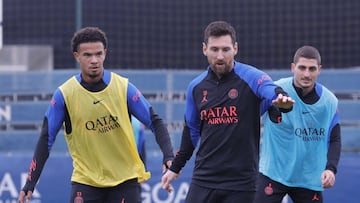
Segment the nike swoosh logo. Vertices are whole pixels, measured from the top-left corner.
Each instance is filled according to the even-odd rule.
[[[99,100],[97,100],[93,101],[93,103],[94,105],[102,101],[103,99]]]

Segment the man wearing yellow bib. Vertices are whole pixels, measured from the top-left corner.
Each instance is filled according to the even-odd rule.
[[[136,142],[129,116],[133,115],[150,129],[154,134],[163,154],[163,170],[170,166],[174,155],[168,131],[161,118],[156,114],[151,106],[138,89],[125,78],[115,73],[105,70],[103,66],[106,55],[107,41],[105,33],[97,27],[86,27],[75,33],[72,39],[72,48],[74,57],[80,65],[81,73],[70,78],[57,89],[45,114],[42,130],[30,167],[27,180],[19,196],[19,203],[28,201],[31,197],[59,130],[64,126],[64,134],[73,163],[72,184],[72,189],[70,197],[70,203],[77,202],[117,203],[124,202],[136,203],[141,201],[139,183],[150,178],[150,173],[146,171],[145,167],[138,154]]]

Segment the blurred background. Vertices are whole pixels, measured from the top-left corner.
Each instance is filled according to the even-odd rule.
[[[3,0],[3,40],[4,46],[14,45],[25,46],[47,46],[52,49],[53,63],[53,69],[74,69],[74,62],[70,48],[70,40],[74,32],[79,28],[85,26],[94,26],[99,27],[107,33],[109,40],[109,56],[107,60],[107,67],[115,69],[202,69],[207,65],[201,51],[204,27],[212,20],[226,20],[234,26],[238,34],[239,52],[237,59],[256,66],[262,69],[281,68],[287,68],[296,49],[305,44],[311,44],[318,47],[324,57],[323,65],[327,68],[347,68],[360,65],[360,11],[360,2],[356,0],[341,1],[337,0],[297,0],[293,1],[285,0],[228,0],[224,1],[208,0],[193,1],[189,0],[174,1],[160,0],[63,0],[59,1],[37,0]]]
[[[175,149],[179,147],[180,138],[183,120],[185,92],[188,84],[193,78],[206,68],[207,62],[202,53],[203,31],[208,23],[215,20],[226,20],[236,28],[239,51],[235,59],[253,65],[267,72],[274,80],[291,75],[290,66],[293,55],[297,48],[306,44],[316,46],[322,55],[323,71],[318,79],[338,96],[342,128],[343,150],[335,187],[325,191],[325,203],[359,202],[360,197],[358,193],[360,173],[360,6],[359,0],[292,0],[226,0],[222,1],[208,0],[184,0],[180,1],[158,0],[65,0],[58,1],[38,0],[0,0],[0,164],[0,202],[16,202],[19,191],[25,180],[32,155],[39,135],[43,117],[55,89],[67,79],[80,71],[70,49],[70,41],[75,31],[86,26],[97,26],[106,32],[108,39],[108,53],[105,63],[106,68],[129,78],[141,91],[167,123]],[[60,131],[58,137],[35,192],[33,202],[68,202],[72,166],[63,135]],[[161,155],[151,132],[146,130],[147,165],[153,177],[143,185],[143,203],[184,202],[192,172],[193,160],[189,161],[178,181],[174,183],[175,193],[168,194],[161,190],[159,182],[161,177]]]

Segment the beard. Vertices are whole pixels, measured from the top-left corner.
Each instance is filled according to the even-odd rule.
[[[215,63],[211,66],[214,73],[216,73],[217,76],[221,78],[222,77],[226,75],[230,72],[231,72],[232,68],[229,64],[227,64],[224,62],[217,62]]]

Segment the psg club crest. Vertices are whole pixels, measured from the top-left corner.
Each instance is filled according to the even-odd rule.
[[[238,90],[233,88],[234,89],[231,89],[228,93],[229,98],[234,99],[238,97]]]

